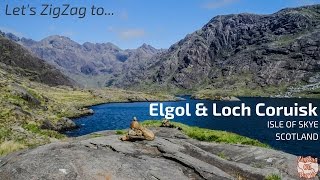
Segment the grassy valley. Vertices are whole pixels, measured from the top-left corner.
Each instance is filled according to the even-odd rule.
[[[27,80],[1,70],[0,71],[1,76],[0,81],[0,103],[1,107],[0,118],[0,156],[22,148],[30,147],[54,141],[58,139],[63,139],[65,136],[56,131],[47,129],[41,129],[44,123],[54,126],[60,123],[60,119],[67,118],[77,117],[88,113],[84,107],[102,103],[115,102],[143,101],[168,100],[174,100],[173,96],[158,94],[142,93],[108,88],[95,90],[72,88],[67,86],[51,87],[47,85]]]
[[[75,124],[68,118],[78,117],[84,115],[92,114],[93,112],[85,107],[97,104],[112,102],[152,101],[175,100],[173,96],[157,93],[143,93],[112,88],[90,89],[85,89],[77,88],[80,86],[63,74],[57,69],[31,54],[25,49],[18,44],[3,37],[0,37],[0,105],[1,109],[0,114],[0,156],[24,148],[36,146],[65,138],[60,132],[72,128],[76,128]]]

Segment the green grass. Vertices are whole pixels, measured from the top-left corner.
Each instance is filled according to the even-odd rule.
[[[309,90],[303,91],[295,94],[293,95],[297,97],[312,98],[320,98],[320,87],[319,89]]]
[[[90,137],[93,138],[99,137],[103,137],[103,135],[98,133],[94,133],[90,134]]]
[[[2,156],[10,153],[16,151],[26,148],[26,146],[25,145],[18,142],[12,141],[5,141],[0,144],[0,156]]]
[[[168,94],[166,93],[177,95],[191,94],[197,89],[185,89],[179,88],[169,83],[165,83],[161,85],[153,83],[154,82],[144,82],[135,87],[131,87],[130,89],[137,91],[147,92],[153,94],[164,94],[162,93]],[[198,88],[200,88],[199,86]]]
[[[282,84],[275,86],[271,86],[261,87],[251,82],[256,76],[248,72],[243,72],[237,75],[231,75],[226,77],[222,77],[215,79],[213,85],[201,88],[197,91],[193,92],[192,96],[197,99],[216,99],[217,96],[224,97],[232,96],[239,97],[268,97],[271,95],[283,94],[282,93],[286,92],[288,86],[286,84]],[[227,84],[229,86],[224,86]]]
[[[33,133],[48,137],[59,139],[61,139],[65,137],[65,135],[63,135],[55,131],[49,130],[45,130],[40,128],[38,125],[34,124],[24,124],[26,125],[21,126],[25,129]]]
[[[281,177],[279,175],[275,174],[272,174],[270,175],[266,177],[265,176],[265,180],[281,180]]]
[[[11,132],[8,128],[4,127],[1,127],[0,130],[0,142],[4,141],[7,136],[8,138],[11,134]]]
[[[228,157],[223,153],[225,152],[220,152],[217,154],[220,158],[224,159],[228,159]]]
[[[262,88],[261,87],[251,88],[243,87],[239,86],[235,88],[231,89],[224,89],[220,88],[216,89],[204,89],[193,93],[192,96],[197,99],[215,99],[218,97],[226,97],[230,96],[241,97],[268,97],[271,95],[277,95],[286,92],[287,86],[283,85],[279,86],[270,86]]]
[[[258,141],[247,137],[242,136],[237,134],[224,131],[213,130],[202,128],[190,126],[180,123],[174,122],[170,122],[174,125],[181,128],[183,133],[190,137],[191,138],[196,139],[200,141],[215,142],[219,143],[236,144],[250,145],[255,146],[269,148],[269,146]],[[150,121],[145,121],[141,124],[147,127],[158,127],[161,125],[161,121],[157,120],[148,120]]]
[[[116,130],[116,134],[119,135],[123,135],[127,133],[127,131],[125,130]]]
[[[295,41],[296,39],[308,34],[309,33],[311,32],[307,30],[305,30],[300,32],[299,32],[292,35],[293,34],[288,35],[284,35],[280,36],[280,37],[276,42],[275,40],[276,45],[281,46],[286,46]]]

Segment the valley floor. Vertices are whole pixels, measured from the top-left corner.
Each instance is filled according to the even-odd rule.
[[[81,89],[62,86],[60,87],[51,87],[43,84],[30,81],[1,69],[0,72],[0,104],[1,108],[0,117],[0,156],[17,150],[40,145],[66,138],[58,132],[71,128],[75,128],[73,123],[69,118],[77,117],[92,113],[90,110],[84,107],[103,103],[116,102],[151,101],[175,100],[174,96],[156,93],[144,93],[107,88],[103,89]]]

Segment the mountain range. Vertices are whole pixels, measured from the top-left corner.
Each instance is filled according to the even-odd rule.
[[[79,84],[84,84],[88,87],[103,87],[112,85],[112,79],[121,75],[129,69],[137,69],[153,56],[164,51],[163,49],[156,49],[150,45],[144,44],[136,49],[131,49],[123,50],[111,43],[93,43],[87,42],[81,45],[67,37],[61,36],[50,36],[39,41],[35,41],[31,39],[20,38],[11,33],[5,33],[6,37],[20,44],[26,48],[39,58],[43,59],[61,70],[67,75],[79,82]]]
[[[123,81],[137,82],[135,84],[153,84],[170,89],[170,87],[189,90],[210,89],[216,91],[234,93],[241,91],[242,95],[250,95],[254,90],[278,89],[301,84],[316,83],[320,81],[320,5],[315,5],[303,7],[284,9],[276,13],[270,15],[240,14],[224,15],[215,17],[202,28],[193,33],[188,35],[183,39],[170,47],[169,50],[163,53],[159,56],[154,56],[154,63],[144,68],[146,71],[139,76],[127,74]]]
[[[36,41],[24,38],[19,38],[9,33],[3,34],[8,38],[22,45],[38,57],[45,60],[59,69],[80,84],[84,84],[88,87],[97,87],[112,86],[135,89],[152,89],[194,91],[206,89],[213,90],[218,93],[226,93],[233,94],[237,92],[241,95],[277,93],[288,87],[320,82],[320,5],[314,5],[301,7],[284,9],[269,15],[259,15],[246,13],[216,16],[201,28],[173,45],[167,50],[154,48],[145,44],[136,49],[123,50],[111,43],[96,44],[87,42],[82,45],[66,37],[60,36],[50,36],[40,41]]]

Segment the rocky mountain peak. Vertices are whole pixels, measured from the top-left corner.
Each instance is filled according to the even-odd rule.
[[[290,8],[268,15],[259,15],[246,13],[217,16],[212,19],[200,29],[191,34],[189,34],[183,39],[171,46],[169,51],[154,59],[154,63],[143,67],[148,70],[140,77],[124,77],[137,85],[139,81],[143,84],[145,82],[185,89],[193,89],[196,87],[206,87],[216,89],[229,89],[231,90],[245,88],[253,89],[268,86],[285,86],[296,83],[310,81],[308,80],[320,73],[318,62],[320,58],[319,52],[320,42],[318,37],[320,36],[320,5],[315,5],[296,8]]]
[[[137,50],[141,50],[148,53],[157,53],[158,52],[157,49],[152,46],[145,43],[144,44],[137,48]]]
[[[69,37],[58,35],[52,35],[50,36],[49,36],[43,39],[43,41],[55,40],[56,41],[72,41]]]
[[[5,37],[11,40],[16,42],[20,41],[20,38],[12,33],[7,33],[6,32]]]
[[[140,47],[137,48],[140,49],[138,48],[144,49],[156,49],[150,45],[146,44],[147,43],[143,43]]]
[[[73,47],[78,48],[82,47],[81,46],[81,45],[67,37],[58,35],[54,35],[45,38],[38,42],[43,46],[47,47],[51,47],[59,49],[69,49]]]

